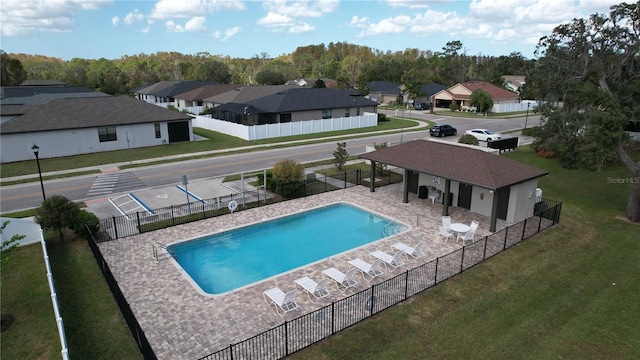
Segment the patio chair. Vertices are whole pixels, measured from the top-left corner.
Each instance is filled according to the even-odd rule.
[[[474,234],[477,229],[479,225],[479,223],[477,221],[473,220],[470,225],[470,231],[474,232]]]
[[[386,269],[390,271],[394,271],[398,267],[404,265],[404,261],[402,259],[402,251],[397,251],[393,256],[381,250],[377,250],[370,253],[370,255],[374,258],[382,260],[384,265]]]
[[[448,228],[445,227],[441,225],[440,227],[439,225],[439,233],[438,237],[442,236],[443,238],[444,236],[444,244],[446,244],[448,240],[452,235],[453,237],[453,233],[448,231]]]
[[[322,274],[330,278],[335,282],[337,287],[340,291],[344,292],[349,288],[357,286],[358,283],[355,279],[356,268],[351,268],[345,273],[342,272],[334,267],[332,267],[322,271]]]
[[[464,246],[466,241],[471,241],[471,243],[474,243],[475,239],[474,240],[475,234],[475,232],[473,231],[469,231],[466,233],[462,234],[458,234],[457,238],[457,242],[458,241],[462,239],[463,243],[463,247]]]
[[[324,278],[317,282],[312,279],[308,277],[302,277],[294,281],[295,285],[303,288],[309,298],[310,301],[314,303],[323,298],[329,297],[330,293],[327,288],[329,280],[328,278]],[[315,302],[311,297],[312,295],[315,299]]]
[[[349,261],[349,265],[353,267],[358,269],[362,275],[363,279],[369,282],[373,281],[375,278],[380,276],[384,274],[381,268],[382,263],[382,259],[376,259],[373,263],[369,263],[359,258],[356,258]]]
[[[442,226],[443,226],[448,229],[451,224],[451,217],[449,216],[442,216]]]
[[[300,309],[295,299],[295,297],[298,291],[294,290],[286,293],[279,288],[275,287],[267,290],[263,292],[263,298],[269,305],[273,304],[275,307],[277,312],[279,316],[284,316],[287,312]]]
[[[423,250],[427,243],[421,241],[413,247],[400,242],[392,245],[393,248],[403,252],[410,261],[409,257],[416,259],[416,260],[426,256],[426,254]]]

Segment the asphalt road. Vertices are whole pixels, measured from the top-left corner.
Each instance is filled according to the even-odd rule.
[[[107,174],[95,174],[45,181],[44,186],[46,195],[60,194],[74,201],[84,201],[128,192],[135,189],[180,184],[182,175],[187,175],[190,180],[220,177],[245,172],[251,172],[271,167],[277,162],[283,159],[292,159],[302,163],[332,158],[332,154],[339,140],[330,140],[323,143],[229,155],[140,167]],[[487,119],[480,116],[476,119],[436,116],[420,111],[407,111],[403,114],[400,110],[398,116],[421,120],[428,120],[449,124],[457,128],[458,136],[445,138],[450,141],[456,141],[467,130],[473,128],[486,128],[495,132],[501,132],[522,128],[526,118],[506,119]],[[38,181],[24,184],[11,186],[3,186],[0,190],[0,212],[9,212],[37,207],[43,199]],[[396,143],[429,137],[427,130],[413,131],[408,130],[399,134],[383,135],[375,135],[363,138],[346,140],[349,155],[363,154],[367,145],[371,146],[375,143],[386,142]],[[540,116],[527,116],[527,126],[533,126],[538,124]],[[393,116],[394,111],[380,111]]]

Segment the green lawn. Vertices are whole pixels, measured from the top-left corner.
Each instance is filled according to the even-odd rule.
[[[607,183],[608,177],[628,177],[626,170],[619,167],[600,172],[561,169],[556,160],[537,158],[529,151],[521,150],[507,155],[549,170],[551,175],[540,182],[545,197],[563,201],[561,224],[447,281],[399,306],[393,307],[341,333],[291,356],[292,359],[470,359],[636,359],[640,351],[640,226],[621,219],[625,207],[628,185]]]
[[[551,174],[539,182],[545,197],[564,202],[560,224],[409,300],[385,311],[326,340],[291,356],[292,359],[582,359],[635,359],[640,352],[640,225],[629,223],[622,219],[629,185],[608,182],[611,177],[630,177],[624,168],[617,167],[598,172],[562,169],[555,160],[536,157],[531,151],[521,149],[505,155],[548,170]],[[50,256],[72,359],[141,359],[140,355],[86,243],[77,239],[62,243],[50,241]],[[14,326],[2,334],[1,353],[2,359],[60,359],[60,349],[39,245],[31,245],[13,252],[8,263],[2,265],[2,312],[10,311],[17,317]]]

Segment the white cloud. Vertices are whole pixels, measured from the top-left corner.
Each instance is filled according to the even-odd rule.
[[[282,31],[286,29],[290,33],[302,33],[314,31],[316,26],[300,19],[316,18],[320,18],[336,10],[339,6],[339,0],[321,0],[317,1],[309,0],[274,0],[272,1],[265,1],[262,6],[267,10],[267,15],[257,21],[257,24],[264,26],[273,31]]]
[[[204,24],[206,22],[206,18],[202,16],[192,17],[189,21],[187,21],[185,25],[185,31],[202,32],[207,31],[206,25],[205,27]]]
[[[244,10],[245,8],[243,1],[215,0],[182,0],[178,1],[174,0],[159,0],[154,6],[149,16],[149,17],[159,19],[188,18],[198,16],[202,16],[203,14],[212,13],[223,10]]]
[[[114,26],[118,26],[119,24],[119,17],[117,16],[113,16],[115,17],[112,17],[111,21]]]
[[[359,38],[369,36],[383,34],[400,33],[404,31],[407,25],[409,25],[411,19],[407,16],[396,16],[398,17],[384,19],[376,23],[372,23],[368,25],[366,29],[361,32],[358,36]]]
[[[368,18],[366,16],[364,17],[353,16],[351,21],[350,24],[352,27],[359,28],[366,28],[367,26],[370,22]]]
[[[138,9],[134,9],[134,11],[126,15],[124,19],[125,24],[130,25],[138,21],[142,21],[144,19],[144,15],[140,13]]]
[[[0,15],[1,33],[5,36],[17,36],[26,35],[36,31],[59,32],[70,32],[75,26],[75,21],[77,14],[83,11],[95,10],[113,3],[113,0],[95,0],[91,1],[73,0],[63,0],[47,1],[41,0],[39,1],[12,1],[9,6],[5,1],[0,8]]]
[[[295,25],[289,28],[289,32],[292,33],[304,33],[311,32],[315,30],[315,26],[309,24],[304,22],[300,23],[298,23]]]
[[[224,42],[230,39],[240,32],[241,28],[237,26],[235,27],[226,29],[224,33],[224,34],[220,31],[216,31],[213,35],[214,37],[218,39],[222,42]]]
[[[392,7],[394,8],[398,8],[405,7],[413,9],[422,8],[430,8],[429,1],[411,0],[386,0],[387,4]]]

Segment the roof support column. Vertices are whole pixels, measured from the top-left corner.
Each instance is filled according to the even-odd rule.
[[[448,211],[449,207],[449,203],[450,189],[451,183],[450,179],[446,179],[445,182],[445,186],[443,200],[443,216],[449,216],[449,212]]]
[[[370,192],[375,192],[375,172],[376,162],[372,160],[371,159],[370,176]]]
[[[497,219],[498,198],[498,191],[496,190],[492,190],[493,196],[491,213],[490,222],[490,227],[489,231],[494,232],[496,231]]]
[[[409,172],[407,169],[403,169],[403,203],[407,203],[409,202],[408,197],[408,180]]]

